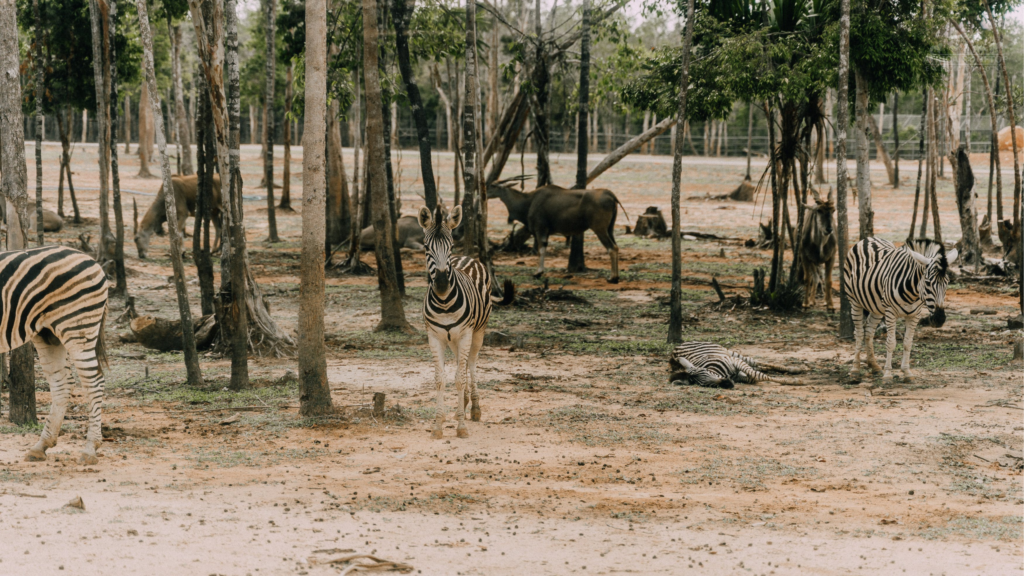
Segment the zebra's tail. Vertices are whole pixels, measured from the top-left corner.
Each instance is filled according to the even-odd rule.
[[[499,306],[506,306],[510,305],[514,302],[516,294],[513,282],[509,279],[505,279],[503,283],[503,294],[501,298],[498,298],[494,296],[490,296],[492,303]]]
[[[109,361],[106,348],[105,337],[105,324],[108,311],[105,305],[101,319],[99,332],[95,349],[95,352],[98,363],[109,369]]]

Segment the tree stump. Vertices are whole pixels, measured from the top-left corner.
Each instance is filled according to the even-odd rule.
[[[385,410],[386,393],[378,392],[373,395],[373,406],[372,415],[376,418],[383,418]]]
[[[665,238],[670,236],[665,218],[661,210],[655,206],[651,206],[646,209],[644,214],[638,217],[633,233],[634,235],[644,237]]]

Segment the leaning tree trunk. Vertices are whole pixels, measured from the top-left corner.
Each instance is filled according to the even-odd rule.
[[[67,179],[69,195],[72,204],[73,216],[72,223],[77,224],[82,223],[79,207],[74,189],[72,177],[72,172],[70,168],[71,156],[70,149],[71,112],[69,106],[68,111],[68,116],[69,120],[66,128],[66,132],[63,132],[61,137],[62,149],[62,162],[64,166]]]
[[[96,89],[97,111],[96,118],[98,141],[99,185],[100,190],[99,205],[100,231],[98,260],[105,261],[108,253],[108,240],[111,236],[108,205],[109,193],[108,185],[110,160],[109,155],[109,105],[107,101],[109,94],[109,69],[103,43],[102,20],[102,13],[98,0],[89,0],[91,25],[94,81]]]
[[[590,44],[590,9],[588,0],[583,0],[581,10],[582,14],[580,48],[581,52],[580,61],[580,78],[578,86],[577,168],[574,188],[580,190],[586,189],[587,181],[587,175],[589,108]],[[573,273],[586,271],[583,234],[572,235],[570,242],[570,253],[568,263],[568,272]]]
[[[378,64],[378,18],[376,0],[362,0],[363,26],[363,58],[367,111],[366,127],[368,168],[366,175],[372,197],[372,207],[377,263],[381,300],[381,322],[375,330],[396,330],[407,331],[412,330],[406,319],[396,272],[392,220],[388,206],[384,151],[383,110]]]
[[[682,341],[682,276],[680,196],[681,192],[683,146],[682,138],[677,138],[673,156],[673,179],[671,195],[672,239],[672,283],[670,295],[670,317],[668,335],[668,342],[674,344]],[[686,22],[683,43],[683,58],[680,77],[679,108],[677,119],[685,122],[689,79],[690,54],[692,43],[694,10],[695,6],[694,0],[688,0]]]
[[[849,243],[849,224],[847,194],[848,179],[847,168],[847,134],[849,115],[848,101],[850,38],[850,0],[840,0],[839,54],[836,121],[837,197],[837,235],[838,251],[837,255],[840,292],[839,338],[850,340],[854,334],[850,300],[845,288],[844,265]]]
[[[274,243],[281,241],[278,235],[274,199],[273,170],[274,110],[274,93],[276,76],[275,31],[275,24],[276,4],[275,0],[263,0],[266,24],[265,38],[266,60],[266,76],[264,94],[264,116],[263,139],[265,152],[264,159],[264,178],[266,183],[268,231],[268,242]]]
[[[669,129],[677,123],[677,117],[668,117],[645,131],[639,135],[634,137],[607,155],[588,173],[586,181],[588,184],[627,156]]]
[[[895,168],[882,139],[882,135],[878,124],[870,113],[865,112],[865,119],[876,147],[877,153],[877,157],[882,160],[885,167],[890,184],[895,188],[897,184]]]
[[[328,414],[332,411],[331,393],[327,377],[326,352],[324,337],[325,262],[322,253],[325,240],[326,174],[325,143],[327,72],[327,19],[326,0],[306,0],[305,9],[306,26],[304,139],[303,170],[302,248],[300,264],[299,340],[300,414],[304,416],[318,416]]]
[[[856,109],[857,131],[856,137],[857,147],[857,185],[860,220],[859,235],[860,240],[873,236],[873,212],[871,203],[870,165],[867,133],[870,128],[871,117],[867,109],[868,103],[868,92],[867,81],[859,72],[855,70],[856,96],[855,105]]]
[[[182,30],[180,25],[174,25],[170,35],[172,39],[172,69],[174,93],[174,106],[178,130],[178,135],[177,139],[180,164],[181,168],[180,173],[184,175],[190,175],[194,173],[192,162],[191,142],[189,124],[184,101],[183,87],[181,70],[180,53],[182,37]]]
[[[108,32],[103,42],[108,46],[110,82],[110,126],[109,145],[111,164],[112,188],[112,196],[115,219],[114,255],[115,275],[115,285],[112,295],[126,298],[128,294],[124,256],[124,226],[120,187],[116,131],[117,121],[117,106],[118,100],[117,85],[118,81],[116,44],[113,40],[115,36],[117,8],[116,0],[108,0]]]
[[[35,93],[34,97],[36,128],[35,141],[35,170],[36,174],[35,209],[35,217],[37,237],[37,242],[41,247],[44,243],[43,208],[42,179],[43,175],[42,164],[42,144],[44,128],[43,96],[44,92],[43,25],[40,8],[40,0],[33,0],[34,38],[35,47],[34,72]]]
[[[171,178],[170,164],[166,152],[166,142],[154,68],[152,40],[146,0],[136,0],[138,22],[143,51],[143,61],[144,81],[148,85],[151,96],[151,107],[154,133],[161,166],[166,214],[175,215],[177,211]],[[170,240],[170,255],[181,323],[183,351],[188,385],[194,387],[201,387],[203,382],[196,345],[194,329],[189,302],[182,254],[184,250],[182,231],[180,227],[169,218],[167,227]]]
[[[408,98],[417,132],[421,172],[426,206],[432,211],[437,203],[437,194],[432,167],[428,125],[419,89],[414,77],[409,51],[408,26],[412,11],[411,0],[394,0],[392,6],[392,14],[396,35],[396,47],[398,63]]]
[[[22,107],[21,79],[18,74],[2,73],[0,77],[0,192],[6,201],[6,211],[8,223],[7,246],[9,250],[24,249],[27,243],[23,223],[28,221],[27,172]],[[35,402],[34,347],[29,343],[10,352],[9,415],[11,422],[20,425],[35,424],[37,420]],[[0,69],[7,71],[19,70],[19,46],[15,2],[3,0],[0,4]]]
[[[973,188],[975,183],[973,172],[963,144],[956,153],[957,167],[955,171],[957,177],[956,186],[956,196],[962,233],[962,242],[964,250],[962,261],[966,263],[973,262],[975,266],[975,272],[979,271],[982,260],[982,251],[979,237],[977,216],[975,208]]]
[[[290,186],[291,172],[290,168],[291,158],[291,122],[288,118],[287,114],[292,110],[293,90],[293,64],[289,61],[286,72],[285,95],[285,108],[286,114],[284,118],[283,133],[283,165],[281,198],[277,208],[283,211],[293,211],[290,201]]]

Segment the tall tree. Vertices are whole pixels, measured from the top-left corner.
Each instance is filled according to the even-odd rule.
[[[138,143],[136,151],[138,155],[140,166],[137,178],[155,178],[148,167],[152,152],[149,143],[151,137],[153,118],[150,111],[152,108],[150,100],[156,96],[151,94],[148,85],[145,81],[142,85],[138,110]]]
[[[268,242],[280,242],[277,227],[274,199],[273,168],[274,148],[274,95],[276,76],[276,61],[275,38],[276,6],[275,0],[262,0],[265,16],[266,76],[264,94],[264,116],[263,139],[265,152],[264,159],[264,176],[267,192]]]
[[[89,8],[91,23],[93,60],[92,60],[96,93],[96,119],[98,140],[99,185],[100,191],[99,204],[100,234],[98,259],[104,261],[109,253],[109,239],[113,237],[110,230],[109,215],[109,168],[110,164],[109,151],[110,126],[109,119],[109,68],[107,64],[107,57],[103,42],[103,30],[106,24],[106,10],[101,8],[100,0],[89,0]]]
[[[417,132],[421,172],[424,190],[424,198],[427,206],[432,212],[437,202],[437,193],[432,168],[429,129],[421,95],[413,73],[409,47],[408,28],[412,12],[412,0],[392,0],[392,14],[396,35],[396,48],[399,67],[405,87]]]
[[[196,85],[195,130],[197,159],[197,185],[196,213],[193,241],[193,257],[196,264],[202,311],[203,315],[217,314],[215,303],[214,272],[211,250],[210,227],[212,217],[215,140],[212,131],[212,114],[208,87],[203,74],[196,74],[194,78]]]
[[[840,0],[839,43],[839,52],[836,118],[837,202],[837,214],[838,268],[840,292],[839,338],[852,339],[854,335],[854,329],[849,296],[845,290],[844,265],[849,243],[849,222],[847,196],[848,175],[847,166],[847,132],[849,120],[849,108],[848,103],[850,59],[850,0]]]
[[[486,263],[489,259],[486,238],[486,226],[485,215],[486,193],[481,185],[478,140],[478,128],[480,116],[478,101],[479,91],[477,81],[477,48],[475,0],[466,0],[466,40],[465,63],[465,95],[463,99],[462,138],[462,171],[465,193],[462,201],[463,217],[463,247],[466,254],[475,256]]]
[[[580,78],[578,86],[577,169],[574,189],[585,190],[587,182],[588,130],[590,116],[589,111],[590,73],[590,8],[588,0],[583,0],[581,7],[582,16],[581,21],[580,54]],[[583,234],[571,236],[570,243],[570,254],[567,268],[569,272],[581,272],[586,271]]]
[[[986,12],[990,21],[997,51],[999,66],[1006,89],[1006,95],[1007,117],[1009,121],[1012,148],[1014,163],[1014,192],[1012,208],[1013,216],[1013,223],[1015,227],[1021,223],[1019,206],[1021,202],[1022,181],[1019,151],[1023,143],[1019,143],[1017,139],[1017,125],[1014,102],[1014,85],[1010,81],[1003,52],[1002,32],[993,14],[988,0],[983,0]],[[1020,257],[1024,258],[1024,252]]]
[[[855,70],[856,97],[855,102],[855,115],[857,124],[856,137],[857,154],[856,159],[856,178],[858,197],[859,219],[859,238],[863,239],[874,236],[873,223],[873,211],[871,205],[870,163],[869,159],[868,136],[871,121],[868,109],[868,90],[865,79],[859,72]]]
[[[23,223],[29,221],[29,203],[27,191],[27,172],[22,107],[21,80],[19,74],[3,73],[0,77],[0,192],[5,200],[8,229],[7,246],[8,250],[24,249],[27,243]],[[12,422],[20,425],[35,424],[37,420],[35,405],[34,349],[30,343],[10,352],[9,417]],[[0,0],[0,70],[11,71],[19,69],[18,55],[19,47],[15,0]]]
[[[35,59],[35,88],[34,92],[36,128],[35,150],[36,192],[35,220],[38,244],[43,246],[44,240],[43,220],[42,167],[42,145],[44,121],[43,101],[44,83],[43,79],[44,71],[43,45],[44,25],[40,8],[40,0],[33,0],[34,33],[33,44]]]
[[[411,330],[405,316],[395,265],[394,235],[391,211],[388,206],[387,181],[385,170],[385,140],[382,97],[378,64],[379,52],[378,18],[376,0],[362,0],[363,24],[363,62],[367,112],[366,139],[368,171],[366,175],[372,197],[372,223],[374,230],[378,276],[381,300],[381,322],[375,330]]]
[[[172,40],[172,80],[174,92],[174,100],[173,105],[176,112],[177,130],[178,135],[177,142],[182,175],[189,175],[194,173],[192,162],[191,137],[188,117],[184,103],[183,84],[181,69],[181,56],[182,31],[180,23],[171,25],[171,16],[168,12],[168,25],[172,28],[169,32]]]
[[[302,253],[300,263],[299,361],[300,384],[300,414],[304,416],[316,416],[329,413],[333,407],[327,375],[324,327],[325,262],[322,253],[325,240],[326,176],[325,139],[327,84],[327,19],[326,0],[306,0],[305,7],[305,118],[303,167]]]
[[[682,298],[681,277],[682,277],[680,196],[681,192],[683,146],[683,138],[676,139],[673,155],[673,181],[671,195],[672,243],[672,283],[670,295],[670,314],[668,336],[668,343],[677,343],[682,341]],[[687,102],[689,89],[690,55],[692,45],[695,11],[695,0],[688,0],[682,52],[682,61],[679,79],[679,104],[678,119],[687,119]]]
[[[176,214],[177,210],[171,178],[170,164],[166,152],[166,142],[154,68],[152,35],[148,15],[147,0],[136,0],[139,27],[143,51],[143,62],[145,81],[150,90],[154,134],[160,159],[166,214]],[[200,369],[191,312],[189,302],[182,254],[184,250],[183,240],[180,228],[168,221],[168,234],[170,238],[170,251],[181,324],[184,355],[188,385],[195,387],[203,386],[203,379]]]
[[[293,90],[293,63],[289,60],[286,72],[285,95],[285,105],[286,115],[284,116],[283,135],[283,165],[281,197],[278,205],[278,209],[289,212],[293,212],[290,199],[291,159],[291,128],[290,111],[292,110]]]
[[[109,55],[110,96],[107,102],[110,106],[110,132],[108,140],[111,165],[112,189],[112,198],[115,217],[114,254],[115,274],[115,286],[112,292],[113,296],[126,297],[128,293],[124,257],[124,222],[120,190],[119,171],[116,130],[118,95],[117,91],[118,77],[117,49],[115,40],[117,27],[117,0],[108,0],[108,22],[107,31],[104,38],[104,44]]]

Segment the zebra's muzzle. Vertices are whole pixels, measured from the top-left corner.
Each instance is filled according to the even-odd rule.
[[[432,277],[431,283],[436,291],[440,293],[443,293],[447,291],[449,287],[449,279],[447,273],[439,271],[435,271]]]
[[[945,324],[946,316],[943,308],[936,308],[934,312],[929,316],[921,320],[919,324],[921,326],[937,328],[940,328]]]

